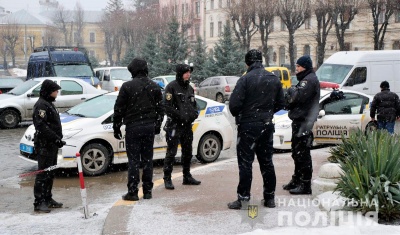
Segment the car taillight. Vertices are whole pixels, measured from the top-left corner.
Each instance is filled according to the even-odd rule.
[[[0,94],[2,94],[2,91],[0,89]]]
[[[225,86],[225,92],[230,92],[230,88],[227,84],[227,86]]]

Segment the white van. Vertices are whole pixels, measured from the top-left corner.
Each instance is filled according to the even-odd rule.
[[[109,91],[118,91],[124,82],[129,81],[131,80],[132,75],[131,74],[126,67],[101,67],[103,68],[98,68],[94,69],[97,78],[98,77],[100,81],[100,83],[101,89]]]
[[[338,87],[361,92],[373,96],[380,91],[380,83],[385,80],[389,82],[391,91],[395,92],[400,96],[400,50],[388,50],[384,51],[343,51],[335,53],[326,60],[316,72],[317,75],[322,87],[327,84],[326,86],[333,85],[329,83],[334,83],[338,84]]]

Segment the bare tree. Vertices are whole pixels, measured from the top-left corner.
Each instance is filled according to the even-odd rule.
[[[233,23],[232,27],[235,35],[240,44],[242,49],[248,51],[250,47],[251,40],[253,36],[258,30],[255,20],[256,16],[256,4],[257,0],[247,0],[245,1],[232,1],[230,6],[227,11],[228,15]]]
[[[389,20],[393,13],[400,10],[400,0],[368,0],[368,4],[372,13],[373,25],[373,34],[374,46],[374,50],[384,50],[384,39],[389,21]]]
[[[317,1],[313,4],[316,17],[317,21],[317,27],[316,38],[318,51],[317,52],[317,67],[318,67],[323,64],[324,58],[325,57],[326,43],[328,35],[333,25],[332,18],[333,20],[332,1],[330,0],[315,0]]]
[[[292,73],[295,69],[294,47],[294,35],[297,29],[301,27],[304,23],[306,19],[310,18],[311,13],[310,8],[310,0],[278,0],[278,14],[283,22],[286,26],[288,30],[289,36],[289,53],[291,68]]]
[[[58,9],[54,12],[54,14],[52,18],[56,28],[63,34],[64,38],[64,42],[66,46],[71,46],[71,36],[72,31],[68,29],[68,25],[72,20],[71,12],[65,10],[64,6],[60,5],[59,5]]]
[[[9,53],[10,53],[12,60],[12,66],[15,67],[16,47],[19,38],[21,33],[21,26],[14,21],[12,22],[8,22],[7,24],[3,25],[1,34],[4,42]]]
[[[255,3],[257,3],[256,14],[257,15],[256,19],[256,23],[255,23],[258,28],[261,37],[262,49],[264,55],[265,61],[266,66],[269,66],[270,56],[268,52],[268,41],[270,33],[274,31],[273,30],[274,17],[276,14],[277,8],[274,0],[259,0]]]
[[[61,41],[59,37],[58,29],[54,27],[47,27],[44,32],[43,43],[44,46],[62,46],[57,44]]]
[[[333,11],[333,21],[335,25],[336,35],[339,45],[339,50],[341,51],[348,50],[348,48],[346,48],[345,39],[345,31],[348,29],[351,22],[358,13],[361,4],[363,0],[334,0]]]
[[[8,51],[6,42],[4,40],[0,40],[0,54],[3,59],[3,65],[4,69],[7,69],[7,59]],[[1,30],[0,33],[0,38],[3,39],[3,32],[5,31]]]
[[[74,20],[76,29],[76,40],[77,46],[83,46],[83,38],[84,20],[84,11],[80,3],[78,1],[75,6],[74,16]]]

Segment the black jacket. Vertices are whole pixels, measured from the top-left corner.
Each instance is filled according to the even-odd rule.
[[[230,96],[229,107],[230,111],[235,118],[237,124],[241,123],[263,121],[261,122],[272,121],[274,113],[284,108],[285,104],[284,95],[281,83],[278,77],[267,71],[265,69],[261,62],[254,62],[248,69],[246,74],[241,77],[237,82],[235,88]]]
[[[38,153],[45,156],[49,153],[55,151],[50,151],[50,149],[58,148],[55,144],[57,140],[61,140],[63,137],[62,132],[62,128],[60,119],[59,114],[56,108],[52,102],[55,100],[55,99],[49,95],[55,90],[58,90],[58,86],[58,85],[52,82],[46,83],[46,81],[42,84],[42,88],[40,92],[40,97],[33,107],[33,123],[35,127],[36,131],[34,136],[34,140],[35,148],[39,148]],[[49,84],[50,87],[46,87]],[[57,86],[57,87],[51,87],[52,86]]]
[[[288,114],[290,119],[296,121],[301,121],[316,122],[319,110],[320,86],[318,79],[316,75],[312,69],[309,69],[297,74],[298,84],[293,88],[289,88],[287,92],[286,96],[288,103],[287,109],[290,110]]]
[[[142,61],[138,61],[144,63],[137,64],[129,68],[134,78],[130,81],[126,82],[122,85],[114,107],[114,112],[113,129],[119,129],[123,124],[133,126],[153,123],[160,126],[163,119],[164,112],[162,105],[162,95],[161,88],[154,82],[147,77],[147,65]]]
[[[192,122],[198,117],[198,111],[193,89],[188,82],[184,82],[181,74],[177,74],[176,79],[168,84],[165,89],[164,101],[165,111],[168,117],[166,128],[170,128],[172,126],[191,126]]]
[[[379,121],[394,122],[396,119],[396,117],[400,116],[400,104],[398,95],[395,93],[390,91],[390,89],[383,89],[383,90],[375,95],[371,104],[370,115],[371,118],[375,118],[375,114],[377,113],[377,120]]]

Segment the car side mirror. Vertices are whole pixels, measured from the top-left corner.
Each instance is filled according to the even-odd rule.
[[[27,94],[27,96],[28,98],[35,97],[35,94],[31,93],[29,94]]]
[[[321,118],[326,115],[325,110],[320,110],[318,116],[318,118]]]

